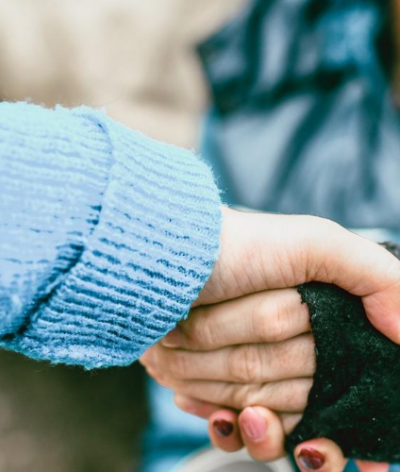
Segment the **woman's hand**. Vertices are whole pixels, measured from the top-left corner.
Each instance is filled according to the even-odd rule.
[[[177,388],[179,384],[184,394],[176,393],[175,400],[178,406],[185,411],[209,420],[209,434],[214,445],[226,451],[235,451],[245,446],[252,457],[261,461],[274,460],[284,455],[284,437],[291,432],[301,418],[301,412],[306,402],[309,386],[303,389],[302,380],[312,377],[315,369],[314,345],[310,334],[309,316],[307,306],[301,303],[299,295],[295,289],[282,289],[243,297],[229,302],[193,309],[191,316],[157,346],[141,358],[148,369],[162,384]],[[341,472],[347,462],[338,447],[331,441],[321,438],[300,444],[295,451],[295,458],[302,471]],[[364,472],[387,472],[388,464],[365,463],[359,462],[359,468]],[[244,405],[258,405],[244,408],[239,414],[222,406],[228,404],[240,410]],[[206,398],[211,393],[212,403],[194,397]],[[260,405],[282,410],[278,414]],[[206,377],[214,382],[206,382]]]
[[[202,291],[195,305],[211,304],[266,290],[293,287],[309,281],[317,281],[335,284],[353,294],[361,297],[369,320],[380,331],[395,342],[400,344],[400,262],[386,250],[378,245],[346,230],[338,224],[326,219],[308,216],[292,216],[242,212],[223,208],[223,219],[220,254],[214,268],[212,275]]]
[[[198,416],[208,419],[210,438],[215,446],[227,452],[234,452],[245,446],[250,455],[256,460],[265,462],[277,459],[286,454],[283,448],[284,437],[291,432],[297,423],[294,417],[289,418],[285,415],[278,416],[273,412],[263,407],[247,407],[240,414],[188,398],[177,396],[176,403],[185,411],[195,411]],[[340,448],[332,441],[324,438],[320,438],[302,442],[295,449],[293,455],[299,468],[303,472],[317,471],[322,472],[342,472],[346,465],[347,461],[344,457]],[[355,460],[360,472],[387,472],[390,464]],[[221,433],[226,431],[226,424],[231,424],[231,433],[227,435]],[[219,430],[221,424],[225,425],[225,429]]]
[[[209,420],[210,437],[215,445],[227,451],[239,450],[244,444],[255,459],[262,460],[272,460],[284,455],[284,438],[298,422],[305,407],[315,368],[316,357],[310,328],[308,308],[303,304],[296,289],[281,289],[249,295],[223,303],[193,309],[190,316],[156,346],[152,347],[141,359],[147,370],[159,383],[176,391],[175,402],[183,410]],[[240,415],[231,410],[222,409],[222,405],[238,410],[245,409]],[[260,405],[280,412],[275,413]],[[244,408],[249,405],[258,405],[253,408]]]
[[[369,319],[375,327],[394,341],[400,343],[400,262],[383,248],[346,230],[330,221],[314,217],[252,214],[223,209],[224,217],[222,236],[221,252],[210,279],[201,293],[195,306],[212,304],[265,290],[284,288],[314,280],[335,284],[356,295],[361,296]],[[310,385],[306,386],[307,378],[296,379],[289,389],[283,383],[293,380],[282,379],[275,382],[278,394],[274,395],[270,387],[267,402],[288,412],[278,416],[264,407],[244,408],[239,417],[231,410],[224,410],[223,414],[231,418],[231,427],[220,421],[221,431],[230,432],[228,436],[217,435],[215,427],[225,399],[229,405],[242,405],[249,398],[254,406],[257,399],[255,391],[225,380],[212,380],[211,385],[225,384],[212,399],[213,403],[191,398],[198,390],[195,385],[188,387],[186,382],[180,378],[177,371],[172,372],[156,370],[154,360],[158,355],[155,350],[143,358],[150,372],[171,386],[182,387],[183,394],[177,395],[176,402],[185,410],[210,419],[210,434],[215,444],[227,450],[236,450],[245,444],[254,457],[263,460],[274,458],[283,453],[283,438],[301,417],[300,412],[304,405],[301,400],[302,394],[306,397]],[[176,330],[167,337],[166,344],[194,348],[193,340],[198,336],[203,350],[207,345],[216,346],[215,350],[224,349],[217,339],[220,332],[242,335],[238,325],[225,324],[215,331],[207,324],[192,338],[189,330],[185,330],[185,322],[182,331]],[[317,439],[324,461],[319,470],[334,472],[341,470],[345,462],[338,448],[328,440]],[[246,434],[244,424],[252,424],[256,419],[255,413],[268,417],[268,427],[263,439],[254,440]],[[296,449],[301,467],[305,471],[305,461],[302,446],[312,448],[309,441]],[[263,341],[265,322],[255,334],[259,343]],[[383,472],[387,465],[372,464],[374,472]],[[219,354],[220,365],[226,362],[227,356]],[[246,350],[249,358],[260,351]],[[208,381],[196,379],[192,383],[202,382],[205,386]],[[205,372],[197,371],[194,375],[202,377]],[[236,343],[252,343],[236,338]],[[290,363],[290,367],[283,376],[296,366]],[[305,448],[309,460],[313,455]],[[275,343],[282,342],[283,338],[275,338]],[[226,388],[229,383],[233,385],[230,390]],[[361,466],[371,468],[369,463]]]
[[[301,413],[305,408],[315,369],[315,356],[313,339],[310,330],[308,310],[295,289],[283,289],[249,295],[236,300],[194,309],[189,318],[157,345],[149,349],[141,359],[148,371],[158,382],[182,395],[240,410],[249,405],[261,405],[282,413],[293,414]]]
[[[160,383],[176,391],[175,400],[178,406],[185,411],[209,420],[210,437],[215,445],[227,451],[239,450],[245,444],[254,458],[261,460],[272,460],[284,455],[284,436],[289,433],[301,418],[301,413],[305,407],[315,368],[314,342],[310,330],[308,307],[302,303],[296,289],[281,289],[249,295],[223,303],[193,309],[189,318],[141,358],[148,372]],[[246,409],[239,415],[231,410],[221,409],[221,404],[237,410]],[[279,411],[278,415],[260,405]],[[244,408],[249,405],[259,405],[253,408]]]

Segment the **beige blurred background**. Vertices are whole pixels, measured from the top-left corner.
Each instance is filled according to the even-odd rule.
[[[51,105],[61,103],[71,106],[83,104],[106,109],[110,116],[133,127],[142,129],[155,137],[186,146],[195,143],[198,115],[207,102],[207,91],[194,50],[195,44],[210,34],[233,15],[246,0],[0,0],[0,97],[4,100],[23,100],[29,97],[35,102]]]
[[[104,109],[114,118],[159,139],[191,148],[196,144],[200,117],[207,104],[207,88],[194,52],[194,45],[228,20],[246,0],[0,0],[0,100],[27,100],[49,106],[59,103],[69,107],[83,104]],[[140,455],[139,436],[146,419],[144,375],[139,366],[89,373],[80,369],[37,363],[11,353],[0,352],[0,472],[128,472],[136,469]]]

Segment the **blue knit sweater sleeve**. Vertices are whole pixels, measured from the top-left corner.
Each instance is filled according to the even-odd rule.
[[[211,273],[218,251],[221,220],[219,195],[209,169],[189,151],[157,142],[112,121],[102,113],[87,108],[50,110],[26,103],[0,103],[0,345],[38,359],[47,359],[55,363],[80,364],[87,368],[129,364],[182,320]]]

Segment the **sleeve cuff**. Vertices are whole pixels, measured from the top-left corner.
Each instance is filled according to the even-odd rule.
[[[112,160],[109,178],[102,202],[99,220],[90,237],[81,258],[46,305],[35,315],[35,319],[14,348],[37,358],[45,358],[69,364],[80,364],[87,368],[130,364],[187,316],[191,305],[208,279],[218,254],[221,225],[220,197],[210,170],[192,152],[155,141],[113,122],[103,114],[83,108],[74,112],[93,122],[94,126],[101,127],[109,140]]]

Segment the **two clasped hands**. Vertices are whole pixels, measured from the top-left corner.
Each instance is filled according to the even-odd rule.
[[[214,445],[227,451],[235,451],[245,446],[256,460],[269,461],[284,455],[284,438],[300,420],[306,404],[316,365],[313,339],[310,329],[308,309],[301,302],[295,286],[312,280],[335,284],[362,298],[367,315],[374,326],[393,341],[400,344],[400,262],[386,250],[328,220],[307,216],[290,216],[240,212],[224,208],[220,253],[211,276],[193,307],[189,317],[157,345],[148,350],[141,359],[147,370],[159,383],[174,390],[176,403],[181,409],[209,420],[209,433]],[[347,463],[339,447],[328,439],[318,438],[299,444],[294,453],[298,465],[303,471],[340,472]],[[364,471],[385,472],[388,464],[359,462],[359,467]]]

